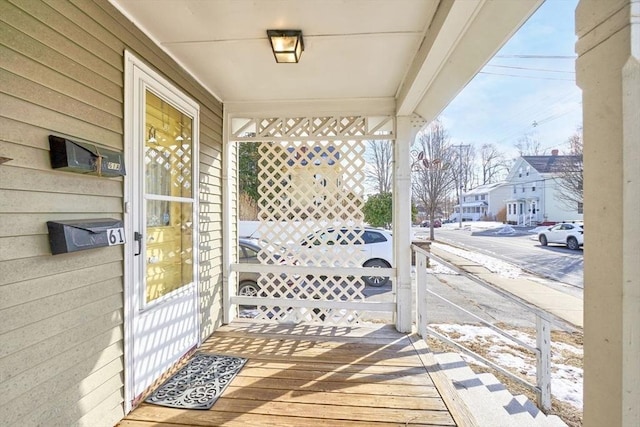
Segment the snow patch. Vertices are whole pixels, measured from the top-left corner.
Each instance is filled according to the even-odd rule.
[[[523,274],[523,271],[519,268],[506,262],[483,254],[472,252],[441,244],[435,242],[431,244],[440,249],[461,257],[475,262],[485,267],[492,272],[508,278],[516,278]]]
[[[503,367],[526,376],[530,382],[535,383],[536,379],[536,359],[530,352],[489,328],[484,326],[472,325],[432,324],[433,328],[448,335],[455,335],[456,342],[467,343],[473,342],[487,349],[486,357]],[[552,379],[551,386],[552,394],[555,398],[568,403],[581,410],[583,406],[583,369],[578,367],[560,363],[562,352],[569,352],[582,358],[583,352],[582,348],[565,343],[552,341],[551,345],[552,359]],[[535,338],[524,332],[517,330],[505,330],[510,334],[528,344],[535,346]],[[466,356],[465,361],[481,365],[481,363]]]

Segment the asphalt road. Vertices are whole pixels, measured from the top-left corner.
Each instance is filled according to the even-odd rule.
[[[530,271],[537,275],[548,278],[546,285],[571,294],[582,294],[583,282],[582,276],[583,266],[582,250],[573,251],[561,246],[542,247],[536,240],[532,239],[533,234],[524,231],[513,234],[498,234],[499,228],[480,229],[457,229],[457,224],[452,224],[435,230],[435,236],[437,240],[486,254],[503,260]],[[520,306],[488,290],[461,276],[450,274],[432,274],[428,280],[428,289],[441,295],[458,305],[490,322],[519,327],[532,327],[536,324],[533,314],[523,312]],[[476,319],[442,301],[433,295],[427,295],[428,307],[427,320],[431,323],[476,323]],[[366,301],[379,301],[389,302],[394,300],[393,286],[389,282],[386,286],[376,288],[367,286],[363,291]],[[393,323],[392,316],[382,313],[369,312],[361,313],[363,321]],[[414,228],[414,235],[428,235],[428,228]]]
[[[440,241],[453,244],[467,249],[471,249],[503,260],[518,266],[534,274],[582,289],[584,288],[583,275],[583,250],[572,250],[560,245],[541,246],[531,233],[523,229],[516,229],[516,234],[507,234],[499,233],[502,227],[498,227],[481,230],[473,228],[465,227],[463,222],[463,229],[459,229],[457,224],[449,224],[435,230],[435,238]],[[415,236],[428,235],[429,230],[425,228],[414,228]]]

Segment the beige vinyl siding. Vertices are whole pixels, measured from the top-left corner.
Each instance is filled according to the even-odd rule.
[[[103,178],[53,170],[50,166],[48,137],[49,133],[123,150],[124,49],[128,49],[164,75],[200,105],[200,274],[202,337],[206,337],[221,324],[222,206],[222,105],[105,0],[50,0],[38,1],[0,0],[0,156],[13,159],[0,166],[0,388],[4,391],[0,409],[3,425],[60,425],[113,426],[123,415],[123,355],[124,253],[122,245],[52,256],[49,248],[46,221],[88,218],[123,218],[123,178]]]

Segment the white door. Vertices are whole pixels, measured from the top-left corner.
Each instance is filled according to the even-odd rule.
[[[125,316],[127,411],[138,396],[184,355],[199,344],[197,261],[197,200],[198,106],[158,74],[127,54],[125,115],[126,119],[126,212],[128,240],[126,253]]]

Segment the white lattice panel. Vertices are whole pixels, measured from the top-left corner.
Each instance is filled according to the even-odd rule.
[[[236,141],[258,141],[259,220],[258,235],[271,244],[262,249],[258,256],[262,264],[317,267],[326,268],[327,275],[310,275],[304,270],[299,274],[285,274],[261,273],[258,282],[258,296],[266,302],[257,305],[250,311],[253,319],[281,322],[318,322],[336,324],[354,324],[363,316],[358,310],[339,308],[339,302],[365,302],[365,281],[359,275],[339,276],[331,269],[338,267],[361,268],[367,259],[363,247],[365,175],[367,139],[393,139],[394,122],[392,117],[329,116],[324,117],[235,119],[232,134]],[[302,301],[309,302],[310,308],[300,307]]]
[[[370,117],[360,116],[327,116],[323,117],[255,118],[233,119],[235,124],[232,134],[234,139],[238,141],[255,141],[264,140],[268,141],[341,140],[359,140],[392,139],[395,133],[393,117],[389,116]]]

